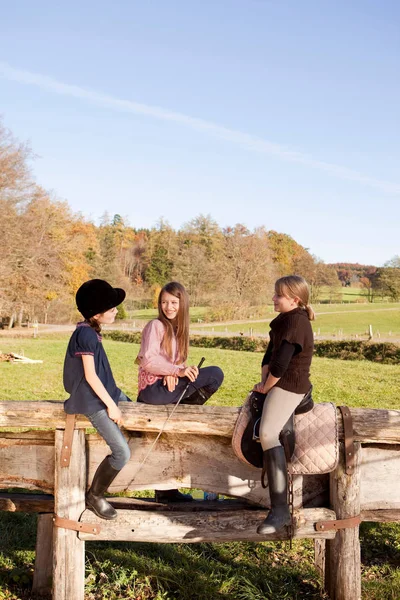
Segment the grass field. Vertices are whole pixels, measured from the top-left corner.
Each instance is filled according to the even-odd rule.
[[[381,365],[376,363],[360,361],[343,361],[314,357],[312,367],[312,378],[315,385],[315,397],[317,401],[332,401],[338,403],[346,402],[353,406],[400,408],[400,388],[399,383],[400,367],[396,365]],[[24,354],[30,358],[43,360],[43,364],[24,364],[0,363],[0,400],[61,400],[67,397],[62,385],[62,371],[64,356],[68,337],[56,338],[52,337],[47,339],[0,339],[0,345],[2,352],[13,352]],[[224,384],[219,392],[209,400],[209,404],[229,405],[234,406],[240,405],[253,384],[259,381],[261,354],[228,350],[192,348],[189,360],[197,364],[202,356],[206,357],[205,365],[217,364],[224,370],[225,376]],[[111,362],[117,383],[132,399],[137,397],[137,367],[134,362],[139,349],[139,345],[105,340],[104,344]]]
[[[378,303],[380,304],[354,305],[319,305],[314,307],[316,314],[316,320],[312,322],[313,330],[317,335],[334,337],[341,336],[365,336],[371,324],[372,325],[374,336],[381,336],[387,339],[400,337],[400,303]],[[191,332],[219,332],[237,334],[241,332],[247,335],[252,329],[252,335],[268,335],[270,322],[277,314],[269,306],[266,310],[265,320],[249,320],[224,324],[212,323],[192,324]]]
[[[313,544],[309,541],[297,541],[290,553],[282,543],[248,543],[175,545],[92,542],[87,544],[86,573],[86,600],[146,600],[315,600],[324,598],[313,564]],[[399,366],[353,361],[349,362],[314,358],[312,372],[316,400],[366,407],[400,408]],[[37,365],[0,363],[0,400],[27,400],[66,399],[62,386],[62,365],[68,337],[35,339],[0,339],[0,347],[3,352],[13,351],[45,362]],[[363,576],[363,600],[398,600],[400,596],[400,526],[389,524],[364,524],[361,529]],[[31,600],[29,589],[34,557],[36,515],[0,513],[0,600]],[[226,372],[223,387],[208,403],[230,406],[240,405],[253,384],[259,380],[261,354],[194,348],[189,359],[195,363],[204,355],[207,365],[218,364]],[[137,388],[137,367],[133,364],[139,346],[106,340],[105,344],[118,385],[134,399]]]
[[[374,336],[379,340],[379,336],[388,340],[400,338],[400,303],[377,302],[375,303],[330,304],[321,304],[315,305],[316,319],[313,323],[313,329],[316,334],[324,337],[366,336],[369,330],[369,326],[372,325]],[[234,335],[240,333],[256,335],[268,335],[270,321],[276,316],[272,306],[266,306],[264,310],[265,317],[260,319],[238,321],[223,323],[214,322],[210,323],[198,321],[204,319],[209,309],[202,307],[195,307],[191,309],[191,332],[196,333],[230,333]],[[136,311],[132,317],[133,321],[142,323],[156,317],[157,312],[154,308],[140,311]]]

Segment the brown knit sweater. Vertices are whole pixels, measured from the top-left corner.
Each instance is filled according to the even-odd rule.
[[[272,352],[268,364],[272,365],[283,340],[295,345],[296,349],[287,369],[275,386],[291,392],[298,393],[306,393],[310,389],[311,383],[309,378],[310,372],[310,368],[314,346],[314,341],[312,329],[307,313],[303,308],[296,308],[291,311],[284,313],[280,313],[270,324],[271,329],[269,334],[272,345]]]

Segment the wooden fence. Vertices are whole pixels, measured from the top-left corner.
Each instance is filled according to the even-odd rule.
[[[111,501],[119,513],[115,521],[103,521],[85,508],[84,494],[97,466],[108,452],[108,448],[100,436],[84,433],[91,424],[78,415],[74,432],[71,460],[68,467],[62,466],[65,415],[59,402],[0,402],[0,427],[9,430],[0,432],[0,486],[5,492],[0,494],[0,510],[39,512],[33,594],[46,592],[52,584],[52,600],[84,600],[85,540],[103,540],[193,543],[197,542],[256,541],[284,539],[284,534],[260,537],[255,530],[265,516],[269,500],[260,483],[259,471],[241,463],[232,452],[231,437],[239,408],[186,406],[178,407],[143,467],[139,467],[173,407],[130,404],[123,408],[126,435],[132,452],[132,458],[111,485],[110,492],[187,487],[216,492],[234,498],[220,502],[194,502],[183,505],[161,505],[152,500],[116,498]],[[336,530],[341,521],[359,516],[362,521],[400,521],[400,496],[398,492],[400,469],[400,411],[352,408],[355,450],[353,475],[346,474],[344,462],[343,427],[339,416],[340,461],[337,469],[328,475],[294,476],[294,538],[315,538],[316,565],[324,575],[325,587],[332,600],[361,600],[360,547],[358,525]],[[40,491],[40,494],[9,494],[5,491],[10,487]],[[61,519],[72,521],[78,531],[65,528],[69,524]]]

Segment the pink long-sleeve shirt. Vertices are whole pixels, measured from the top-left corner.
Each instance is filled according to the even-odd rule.
[[[149,385],[151,385],[157,381],[167,375],[172,375],[177,376],[178,372],[184,365],[182,364],[176,364],[177,356],[177,347],[175,338],[172,339],[172,350],[173,360],[169,357],[161,346],[165,331],[164,325],[158,319],[154,319],[145,326],[142,333],[140,350],[137,359],[139,363],[139,369],[138,390],[139,392]]]

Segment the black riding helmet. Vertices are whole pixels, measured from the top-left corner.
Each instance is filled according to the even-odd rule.
[[[109,283],[104,280],[98,279],[92,279],[81,285],[76,294],[76,303],[79,311],[86,320],[98,314],[103,313],[121,304],[125,298],[126,292],[120,288],[113,288]]]

